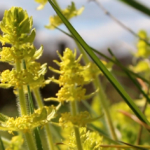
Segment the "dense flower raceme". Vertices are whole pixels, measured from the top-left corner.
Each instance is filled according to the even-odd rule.
[[[1,81],[0,87],[7,88],[11,87],[18,88],[19,88],[24,85],[30,85],[31,89],[36,88],[42,87],[50,81],[44,81],[44,76],[47,70],[47,64],[40,65],[42,64],[35,62],[35,60],[39,58],[42,55],[43,51],[43,46],[41,46],[37,51],[36,49],[33,44],[32,44],[35,37],[35,29],[31,30],[33,22],[31,17],[29,17],[26,11],[19,7],[12,7],[9,11],[5,10],[4,16],[1,22],[0,23],[0,27],[3,32],[3,33],[2,37],[0,34],[0,41],[4,44],[5,42],[11,44],[11,47],[2,47],[1,51],[0,52],[0,61],[9,63],[10,64],[14,66],[16,66],[16,62],[20,63],[21,71],[16,70],[16,67],[10,71],[11,70],[6,70],[1,73],[1,77],[0,81]],[[22,60],[24,60],[26,64],[27,68],[28,69],[22,69],[21,64]]]
[[[9,10],[5,10],[3,19],[2,20],[0,24],[0,27],[3,33],[3,36],[0,36],[0,40],[3,44],[8,43],[10,43],[12,45],[19,46],[20,44],[27,43],[27,42],[32,43],[35,37],[35,29],[33,29],[31,30],[33,23],[32,17],[29,17],[26,11],[19,7],[13,7]]]
[[[25,115],[21,117],[17,117],[16,119],[12,117],[8,118],[7,121],[0,121],[0,130],[5,130],[10,132],[11,134],[12,132],[13,131],[21,131],[25,132],[29,131],[34,128],[39,126],[43,126],[49,122],[51,121],[51,119],[55,117],[56,112],[60,106],[59,104],[57,107],[54,107],[53,105],[49,107],[45,106],[42,108],[35,110],[33,114],[29,115]]]
[[[33,22],[32,17],[29,17],[26,11],[19,7],[13,7],[9,10],[7,10],[4,12],[4,16],[1,22],[0,23],[0,28],[4,34],[0,35],[0,42],[4,43],[3,44],[7,43],[11,44],[11,47],[4,47],[1,49],[0,56],[0,61],[8,62],[9,63],[13,64],[16,60],[20,60],[24,59],[27,60],[32,59],[32,60],[37,57],[39,58],[43,51],[43,47],[41,46],[39,50],[36,50],[36,49],[32,43],[33,43],[35,36],[35,29],[32,29],[32,26]],[[35,55],[39,54],[39,56],[37,56]]]
[[[58,53],[59,56],[62,62],[54,61],[60,66],[60,70],[57,70],[51,67],[50,66],[50,70],[60,74],[59,80],[52,78],[49,79],[54,82],[59,84],[61,87],[61,88],[56,95],[58,97],[56,98],[49,98],[45,100],[55,100],[63,103],[65,101],[83,100],[88,98],[94,94],[94,93],[89,94],[91,95],[85,95],[87,89],[83,88],[84,85],[90,83],[90,82],[95,79],[91,77],[93,76],[94,77],[93,73],[98,74],[100,73],[99,69],[95,67],[96,71],[95,72],[91,71],[92,75],[90,77],[92,78],[87,78],[85,72],[88,70],[89,73],[92,65],[90,64],[83,66],[78,62],[82,59],[82,55],[79,56],[77,60],[76,57],[76,50],[74,53],[68,48],[66,48],[64,52],[64,55],[62,56]]]

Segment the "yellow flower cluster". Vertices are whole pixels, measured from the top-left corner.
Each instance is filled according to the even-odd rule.
[[[61,60],[61,62],[55,61],[60,67],[60,71],[52,68],[53,67],[49,67],[50,69],[51,70],[55,72],[60,74],[60,76],[58,80],[54,79],[55,78],[50,78],[50,80],[54,82],[59,84],[61,87],[61,88],[56,95],[58,97],[56,98],[49,98],[44,100],[54,100],[58,101],[62,103],[65,101],[73,101],[78,100],[78,101],[86,99],[93,95],[95,93],[93,93],[89,95],[85,95],[86,91],[86,89],[82,87],[93,80],[95,76],[99,74],[99,70],[98,69],[95,71],[89,71],[93,66],[90,64],[83,66],[79,63],[82,57],[82,55],[79,56],[77,60],[76,57],[76,50],[74,53],[68,48],[66,48],[62,57],[58,52],[58,54]],[[87,78],[87,74],[84,73],[88,72],[88,75],[92,78]],[[91,73],[93,74],[90,74]]]
[[[46,82],[44,79],[44,75],[46,72],[46,65],[48,64],[43,64],[42,67],[39,63],[35,62],[32,62],[27,64],[27,69],[24,70],[24,69],[20,71],[19,72],[14,69],[13,68],[10,72],[10,70],[6,70],[1,73],[1,82],[0,87],[7,88],[11,87],[13,86],[16,90],[16,88],[20,88],[23,85],[30,85],[32,89],[35,88],[43,86],[49,81],[47,80]]]
[[[9,11],[5,10],[4,16],[1,22],[0,23],[0,29],[2,30],[3,34],[4,35],[0,35],[0,40],[3,44],[7,43],[11,44],[11,47],[2,47],[1,51],[0,52],[0,61],[9,63],[10,64],[14,66],[15,66],[13,70],[9,71],[10,70],[5,70],[5,71],[1,73],[1,80],[0,78],[1,83],[0,87],[7,88],[14,86],[12,87],[16,88],[19,88],[24,85],[30,85],[31,89],[36,88],[42,87],[50,81],[44,81],[44,76],[46,72],[47,64],[40,65],[42,64],[35,62],[35,59],[37,59],[42,55],[43,51],[43,46],[41,46],[38,51],[36,49],[32,43],[33,43],[35,36],[35,29],[32,29],[32,26],[33,22],[32,17],[29,17],[26,11],[19,7],[12,7]],[[25,71],[23,67],[22,66],[22,60],[24,60],[26,64],[27,68]],[[19,70],[15,69],[19,66]]]
[[[75,6],[75,4],[73,1],[70,6],[69,4],[69,6],[65,9],[60,11],[62,12],[62,13],[68,20],[74,17],[79,15],[83,12],[84,8],[85,7],[81,7],[81,8],[77,10]],[[54,29],[63,23],[59,16],[58,15],[54,15],[56,16],[50,17],[50,25],[44,26],[49,29]]]
[[[134,55],[137,57],[148,58],[146,57],[150,56],[150,47],[145,41],[141,40],[139,40],[137,44],[137,48],[138,50],[136,54]],[[142,30],[138,33],[141,38],[144,39],[148,41],[149,40],[148,37],[147,33],[144,31]]]
[[[3,33],[3,36],[0,36],[0,40],[3,44],[8,43],[12,44],[13,45],[19,46],[20,44],[27,43],[32,43],[35,37],[35,29],[33,29],[31,30],[33,23],[32,17],[29,18],[29,17],[26,11],[19,7],[12,7],[9,11],[5,10],[3,19],[2,20],[0,24],[0,27]]]
[[[9,130],[11,134],[13,130],[14,131],[21,131],[25,132],[29,131],[34,128],[39,126],[43,126],[44,125],[50,121],[51,121],[51,119],[55,117],[56,112],[58,108],[55,108],[53,105],[49,107],[45,106],[43,108],[35,110],[33,114],[29,115],[25,115],[21,117],[16,118],[16,119],[12,117],[10,118],[5,122],[1,122],[0,129],[7,130]]]
[[[78,129],[81,129],[79,130],[80,132],[80,137],[83,149],[86,150],[101,150],[102,148],[100,146],[102,143],[103,138],[96,132],[87,131],[87,129],[83,127]],[[73,130],[69,136],[68,135],[66,139],[67,139],[64,143],[68,148],[68,150],[76,150],[77,145],[76,143],[75,134]]]

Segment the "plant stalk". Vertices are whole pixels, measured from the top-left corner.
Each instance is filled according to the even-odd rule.
[[[77,149],[79,150],[83,150],[80,137],[79,128],[78,127],[74,127],[75,137],[76,137]],[[76,101],[72,101],[70,103],[71,109],[71,113],[74,117],[77,113],[77,108]]]
[[[50,149],[50,150],[54,150],[55,148],[54,149],[54,144],[51,130],[49,124],[46,124],[44,127],[45,132],[47,136],[47,142]],[[38,107],[41,108],[44,106],[40,92],[38,88],[34,88],[36,89],[33,89],[33,93],[37,103]]]
[[[24,92],[23,87],[22,85],[19,89],[18,87],[18,105],[20,113],[20,116],[27,115],[28,115],[27,103]],[[36,147],[35,142],[32,135],[32,131],[28,131],[30,132],[25,132],[24,134],[29,150],[36,150]],[[16,62],[15,67],[17,72],[20,72],[21,70],[21,64],[20,60],[16,60]]]

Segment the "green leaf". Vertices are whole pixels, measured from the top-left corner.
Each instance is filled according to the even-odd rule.
[[[0,114],[0,121],[5,122],[7,121],[9,117],[1,113]]]
[[[124,3],[139,11],[145,14],[146,15],[150,16],[150,8],[149,8],[145,6],[141,3],[137,2],[139,1],[133,0],[117,0]]]
[[[48,0],[51,5],[57,14],[61,19],[71,33],[74,37],[80,44],[92,59],[99,68],[107,78],[112,84],[118,92],[123,98],[125,101],[136,115],[139,119],[148,124],[149,124],[149,123],[146,117],[145,116],[135,104],[133,101],[123,88],[120,84],[115,78],[106,68],[100,60],[94,53],[90,47],[88,45],[82,38],[74,28],[69,22],[57,8],[53,3],[51,0]]]
[[[3,142],[1,138],[1,135],[0,137],[0,150],[5,150]]]

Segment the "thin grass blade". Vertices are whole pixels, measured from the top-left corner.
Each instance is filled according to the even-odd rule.
[[[146,15],[150,16],[150,8],[147,7],[141,3],[135,0],[117,0],[124,3],[139,11],[145,14]]]

